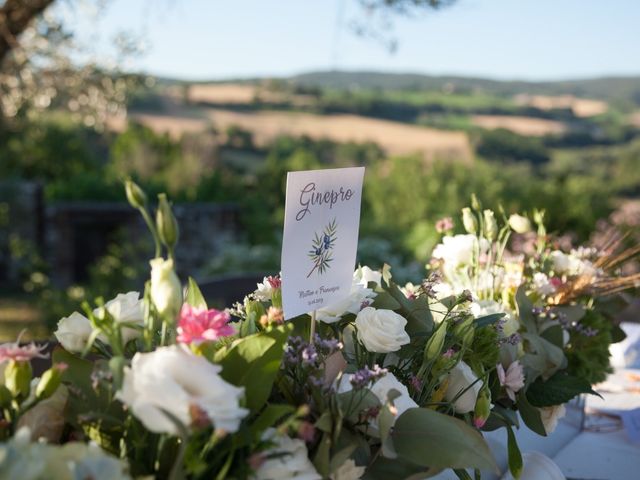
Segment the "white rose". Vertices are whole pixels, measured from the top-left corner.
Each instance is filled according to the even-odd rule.
[[[471,369],[465,362],[461,361],[448,373],[448,384],[445,396],[448,402],[453,402],[454,410],[460,414],[472,412],[474,410],[477,398],[482,386],[482,382],[478,381],[478,378]]]
[[[570,259],[568,255],[560,251],[553,251],[550,256],[552,263],[554,272],[558,274],[562,274],[568,271],[570,266]]]
[[[392,401],[395,408],[396,418],[403,414],[406,410],[419,407],[416,403],[410,396],[407,387],[403,384],[391,373],[387,373],[377,380],[370,388],[371,392],[380,400],[381,404],[385,404],[388,400],[388,394],[391,390],[395,390],[401,394]]]
[[[537,294],[541,296],[545,296],[552,295],[557,290],[554,286],[549,280],[548,276],[541,272],[536,272],[533,276],[533,287]]]
[[[382,273],[379,271],[373,271],[370,267],[366,266],[361,266],[356,270],[354,274],[354,278],[357,278],[359,283],[366,287],[371,282],[375,283],[379,288],[381,285],[382,277]]]
[[[357,314],[362,308],[363,304],[367,303],[377,295],[374,291],[362,285],[356,271],[353,280],[349,297],[325,307],[321,308],[316,311],[316,319],[325,323],[336,323],[347,313]]]
[[[404,345],[410,343],[410,338],[404,328],[408,322],[405,318],[391,310],[380,309],[376,309],[372,307],[366,307],[358,313],[355,322],[357,330],[357,338],[365,347],[369,352],[386,353],[397,351]]]
[[[523,234],[529,232],[531,229],[531,224],[528,218],[517,214],[511,214],[508,220],[509,226],[517,233]]]
[[[144,326],[144,313],[143,302],[139,297],[139,292],[132,291],[125,294],[119,294],[113,299],[104,304],[106,309],[117,323],[131,323]],[[121,329],[124,344],[131,340],[140,336],[140,330],[127,327]]]
[[[150,296],[160,316],[173,320],[175,319],[182,305],[182,288],[179,280],[174,270],[174,263],[172,259],[164,259],[160,257],[150,260],[151,270],[151,281]]]
[[[443,260],[446,266],[454,269],[460,266],[471,265],[475,254],[478,248],[481,254],[489,250],[490,244],[485,238],[481,239],[478,246],[478,239],[475,235],[469,234],[462,235],[448,236],[443,237],[442,242],[435,247],[432,254],[434,258]]]
[[[265,451],[264,454],[267,458],[260,466],[251,477],[252,480],[284,480],[288,479],[307,480],[321,480],[321,476],[318,473],[308,457],[308,452],[305,443],[301,440],[282,435],[278,435],[274,429],[266,429],[263,439],[272,441],[275,445],[271,448]]]
[[[407,387],[402,384],[392,373],[388,372],[375,381],[369,389],[378,399],[382,405],[388,402],[388,395],[391,390],[396,390],[400,395],[393,400],[393,404],[395,409],[395,418],[399,417],[407,410],[411,408],[417,408],[418,406],[410,396]],[[337,386],[337,393],[344,393],[352,390],[351,378],[355,375],[344,373],[341,377]],[[372,431],[377,432],[377,422],[371,422]]]
[[[194,407],[204,412],[217,428],[230,432],[235,432],[248,411],[240,407],[238,403],[244,392],[242,388],[235,387],[222,379],[219,374],[221,367],[179,346],[161,347],[151,353],[138,353],[133,357],[131,367],[125,368],[123,385],[121,390],[117,392],[116,397],[130,408],[133,414],[152,432],[176,434],[177,430],[174,424],[162,411],[167,411],[179,420],[184,426],[189,427],[193,420],[191,411]]]
[[[73,312],[70,316],[62,318],[58,323],[57,328],[54,334],[58,341],[68,352],[79,353],[83,352],[92,333],[93,329],[89,319],[77,312]]]
[[[359,480],[364,474],[366,467],[358,466],[354,463],[356,462],[352,459],[348,459],[339,467],[335,471],[330,477],[331,480]]]
[[[566,415],[566,409],[563,403],[560,405],[540,408],[539,410],[541,418],[545,431],[548,435],[552,433],[556,428],[559,420]]]

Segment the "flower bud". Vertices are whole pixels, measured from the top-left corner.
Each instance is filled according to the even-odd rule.
[[[473,323],[474,319],[470,314],[463,319],[458,322],[453,329],[453,333],[461,342],[465,347],[470,346],[472,342],[474,337],[475,331]]]
[[[24,398],[28,397],[30,390],[30,384],[32,377],[32,368],[30,362],[26,361],[22,361],[10,360],[5,370],[5,385],[14,398]]]
[[[476,211],[480,211],[481,207],[481,205],[475,193],[474,192],[471,196],[471,205],[472,209]]]
[[[156,227],[161,240],[166,247],[172,250],[178,242],[179,232],[177,221],[173,213],[165,193],[158,195],[159,202],[156,217]]]
[[[529,232],[531,229],[531,224],[528,218],[517,214],[512,214],[509,218],[508,222],[510,227],[517,233],[523,234]]]
[[[260,319],[266,312],[264,307],[261,302],[254,300],[246,300],[245,303],[245,310],[247,314],[247,318],[253,314],[255,315],[255,320]]]
[[[489,241],[493,241],[497,236],[498,230],[498,226],[492,210],[487,210],[483,211],[484,221],[484,235]]]
[[[0,408],[4,408],[10,405],[12,398],[11,392],[8,390],[6,386],[2,385],[0,385]]]
[[[475,217],[470,208],[466,207],[462,209],[463,221],[463,225],[468,234],[476,234],[477,230],[477,221]]]
[[[48,370],[44,372],[36,388],[36,398],[39,400],[43,400],[53,395],[61,384],[62,374],[67,367],[66,363],[57,363]]]
[[[145,207],[147,203],[147,198],[144,192],[136,183],[129,179],[125,180],[125,190],[126,196],[128,201],[131,206],[137,209],[141,209]]]
[[[272,305],[277,308],[282,308],[282,293],[281,288],[274,288],[272,294]]]
[[[172,259],[165,260],[164,258],[160,257],[150,260],[151,270],[151,282],[150,293],[151,299],[159,315],[166,321],[174,322],[182,305],[182,288],[179,280],[174,270],[174,264]]]
[[[476,428],[482,428],[486,422],[490,414],[491,410],[491,401],[490,394],[487,388],[483,388],[480,393],[476,402],[474,413],[474,417],[473,421]]]

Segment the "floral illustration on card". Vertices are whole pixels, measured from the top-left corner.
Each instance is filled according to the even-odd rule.
[[[333,250],[337,237],[337,223],[335,218],[329,222],[321,232],[316,232],[312,241],[312,248],[309,250],[308,255],[313,265],[306,278],[308,278],[316,271],[318,275],[322,275],[326,270],[330,268],[330,265],[333,260]]]

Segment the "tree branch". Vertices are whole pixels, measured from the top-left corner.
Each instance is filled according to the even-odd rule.
[[[0,66],[8,54],[18,43],[17,39],[22,32],[26,29],[34,18],[45,10],[55,0],[6,0],[0,8]]]

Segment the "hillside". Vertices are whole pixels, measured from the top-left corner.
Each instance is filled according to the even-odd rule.
[[[613,101],[628,101],[640,106],[640,77],[612,77],[544,82],[520,81],[504,81],[481,78],[450,76],[433,76],[409,73],[404,74],[358,71],[320,71],[297,75],[287,79],[296,84],[306,87],[345,89],[352,88],[395,90],[448,90],[452,88],[459,92],[480,91],[502,96],[510,96],[523,93],[541,95],[573,95]]]

